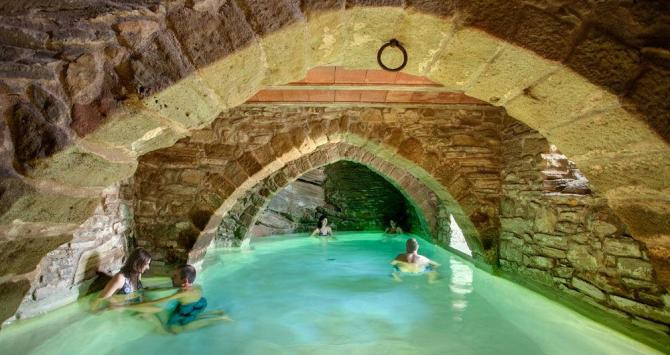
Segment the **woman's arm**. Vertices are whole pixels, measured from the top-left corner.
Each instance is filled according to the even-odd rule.
[[[102,310],[100,306],[104,300],[110,298],[116,291],[122,287],[125,281],[125,276],[119,273],[110,279],[103,290],[96,299],[91,302],[91,308],[94,312],[98,312]]]
[[[161,298],[152,301],[148,301],[142,302],[128,307],[126,308],[130,308],[142,306],[148,306],[163,303],[172,300],[181,298],[184,296],[184,292],[180,291],[172,295]]]
[[[315,236],[318,232],[319,234],[319,228],[318,228],[314,230],[310,236]]]
[[[110,297],[118,290],[122,287],[126,280],[125,276],[118,272],[106,285],[102,292],[98,295],[100,299],[105,299]]]

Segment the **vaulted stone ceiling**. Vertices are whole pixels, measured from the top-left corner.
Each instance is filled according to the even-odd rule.
[[[670,152],[668,34],[670,25],[668,4],[662,1],[615,2],[579,1],[341,1],[117,1],[46,1],[0,2],[0,42],[2,46],[0,100],[4,119],[2,125],[0,231],[8,242],[27,236],[53,238],[72,235],[101,203],[105,188],[135,174],[138,156],[168,146],[210,124],[221,112],[238,106],[266,87],[302,80],[310,68],[326,65],[365,69],[376,68],[376,49],[390,38],[398,38],[411,55],[405,73],[423,76],[451,91],[506,108],[508,114],[546,137],[579,166],[636,239],[644,244],[661,280],[670,280]],[[17,282],[34,274],[2,274],[3,282]],[[264,101],[262,92],[255,100]]]

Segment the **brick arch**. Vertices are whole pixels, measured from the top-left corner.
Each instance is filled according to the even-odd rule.
[[[257,175],[251,176],[234,191],[213,214],[189,254],[189,263],[199,264],[213,241],[217,230],[226,214],[235,209],[237,203],[248,191],[258,189],[261,198],[244,212],[241,218],[240,230],[249,229],[274,193],[285,187],[291,182],[310,170],[342,160],[352,161],[366,166],[380,175],[397,188],[402,194],[416,205],[425,221],[429,236],[447,247],[449,240],[449,226],[444,224],[452,214],[464,232],[468,245],[473,253],[473,258],[477,261],[488,263],[495,263],[496,249],[486,251],[482,245],[479,229],[491,228],[481,220],[471,220],[468,214],[475,206],[471,205],[462,186],[454,186],[450,192],[429,175],[418,177],[414,175],[421,168],[413,167],[412,172],[407,170],[408,162],[390,161],[380,157],[364,147],[343,142],[327,142],[308,152],[302,154],[298,157],[284,155],[270,163],[269,166],[279,166],[275,169],[259,170]],[[490,216],[496,221],[499,216]],[[461,204],[468,204],[465,208]]]

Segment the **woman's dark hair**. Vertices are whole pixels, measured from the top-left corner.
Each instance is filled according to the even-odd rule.
[[[134,275],[138,275],[143,266],[150,262],[152,256],[143,248],[136,248],[130,255],[121,269],[120,272],[127,277]]]
[[[327,218],[325,215],[321,215],[318,220],[318,224],[317,227],[320,228],[322,227],[323,221],[323,220]]]

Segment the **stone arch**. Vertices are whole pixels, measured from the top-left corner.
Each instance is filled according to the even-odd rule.
[[[413,58],[406,70],[506,109],[514,117],[540,132],[576,163],[628,227],[635,238],[645,244],[662,283],[667,287],[670,278],[669,243],[670,200],[666,181],[670,173],[667,114],[670,77],[665,41],[668,5],[661,1],[577,4],[567,1],[545,6],[519,1],[496,2],[482,1],[280,1],[271,2],[243,1],[145,2],[82,6],[78,5],[3,3],[3,12],[2,39],[13,57],[2,66],[3,79],[0,97],[3,115],[13,120],[3,129],[2,185],[17,192],[2,195],[3,231],[11,228],[15,216],[54,227],[83,223],[90,215],[104,188],[133,174],[140,154],[170,145],[213,120],[223,109],[238,105],[263,86],[302,78],[307,68],[329,63],[364,68],[376,66],[372,52],[390,37],[397,37],[409,50]],[[71,212],[65,217],[40,212],[52,210],[53,201],[64,201]],[[17,122],[33,128],[29,135]],[[29,12],[33,21],[21,19]]]
[[[10,174],[46,194],[73,196],[83,199],[99,195],[101,188],[133,174],[138,154],[170,145],[193,129],[210,123],[222,109],[237,106],[264,85],[301,79],[308,67],[333,63],[354,67],[375,67],[373,50],[391,36],[406,44],[413,58],[405,71],[419,75],[479,99],[504,107],[512,116],[542,133],[580,166],[595,188],[604,193],[637,239],[645,242],[659,267],[667,258],[668,225],[648,222],[667,219],[670,207],[665,179],[670,170],[667,122],[664,118],[670,77],[662,51],[640,50],[663,28],[650,25],[669,9],[663,3],[570,5],[543,8],[516,1],[500,4],[485,2],[354,2],[341,0],[323,3],[278,1],[268,4],[251,1],[123,5],[83,10],[89,17],[78,22],[68,15],[54,22],[93,31],[107,47],[91,47],[75,58],[14,65],[5,91],[19,94],[2,98],[10,104],[49,107],[49,111],[23,110],[21,118],[34,121],[46,114],[50,121],[38,123],[40,135],[12,143],[20,150],[31,144],[29,139],[61,142],[51,149],[17,157],[21,176],[10,170]],[[67,39],[60,41],[41,34],[52,29],[14,19],[27,11],[21,5],[5,5],[11,32],[16,30],[31,48],[70,48]],[[52,18],[59,12],[47,3],[37,17]],[[133,69],[107,75],[106,68],[123,64]],[[68,70],[64,84],[54,72],[66,64]],[[596,53],[605,53],[616,60],[603,62]],[[78,81],[77,72],[94,80]],[[130,99],[122,100],[124,91],[134,92]],[[95,18],[104,18],[103,23],[91,24]],[[18,37],[9,45],[22,46]],[[627,19],[623,27],[617,16]],[[66,103],[73,103],[69,113]],[[38,204],[31,208],[47,208]]]
[[[275,161],[285,162],[283,166],[258,176],[251,177],[240,186],[247,187],[252,180],[256,186],[263,186],[259,194],[264,197],[257,203],[245,210],[241,217],[241,228],[249,228],[268,202],[273,194],[286,186],[291,182],[310,170],[342,160],[352,161],[366,166],[386,179],[411,201],[415,204],[425,219],[431,237],[443,245],[448,247],[448,223],[449,215],[453,215],[465,233],[468,245],[472,251],[475,260],[487,263],[495,262],[483,247],[479,238],[478,225],[473,223],[454,196],[463,196],[461,191],[449,191],[435,182],[428,176],[416,177],[402,167],[377,156],[363,147],[341,142],[323,144],[312,151],[286,162],[281,157]],[[224,216],[235,207],[236,203],[245,192],[236,190],[213,215],[189,254],[189,263],[196,264],[202,261],[204,255],[211,244]]]
[[[412,225],[412,233],[436,240],[449,239],[448,232],[441,223],[439,219],[432,218],[432,230],[427,221],[422,210],[426,206],[419,206],[413,201],[419,197],[430,202],[431,208],[438,197],[430,191],[425,196],[414,196],[406,191],[396,182],[368,165],[363,164],[357,160],[340,157],[336,154],[326,154],[330,157],[336,156],[334,161],[321,166],[312,166],[303,174],[285,184],[280,174],[284,174],[285,167],[275,172],[259,182],[245,193],[228,212],[217,230],[214,245],[218,247],[235,247],[242,246],[249,240],[249,236],[260,215],[265,212],[267,207],[281,191],[288,187],[294,182],[299,180],[306,175],[330,165],[345,162],[352,162],[365,168],[386,182],[408,202],[418,220],[418,225]],[[349,151],[360,148],[353,146],[346,148],[343,143],[323,145],[319,150],[326,150]],[[442,205],[438,205],[430,216],[441,216],[446,213]],[[304,164],[295,161],[291,163],[301,168]],[[302,157],[311,163],[310,155],[312,154]],[[280,184],[275,180],[277,176]]]

